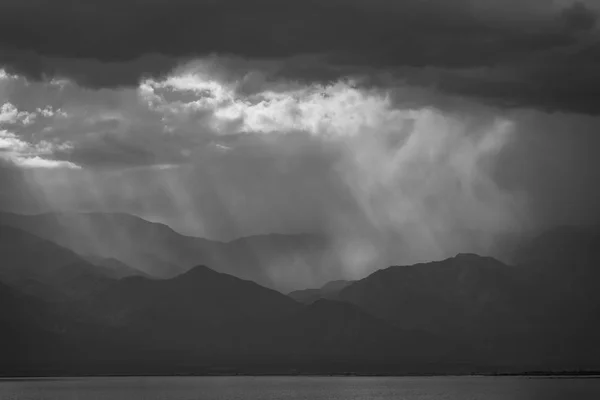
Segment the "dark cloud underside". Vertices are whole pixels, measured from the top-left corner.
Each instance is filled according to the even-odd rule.
[[[280,73],[307,79],[322,79],[349,72],[375,74],[386,70],[397,78],[426,85],[436,85],[445,91],[484,98],[504,105],[531,105],[552,109],[597,113],[600,102],[600,55],[593,2],[563,2],[554,7],[547,1],[499,1],[439,0],[421,1],[351,0],[291,1],[271,0],[173,1],[157,0],[142,2],[130,0],[91,1],[59,1],[9,0],[0,4],[0,61],[12,71],[17,71],[38,79],[55,76],[67,76],[87,86],[98,87],[133,85],[142,77],[162,75],[184,60],[209,54],[231,55],[243,58],[277,61],[304,54],[316,55],[314,66],[305,68],[297,63],[287,63]],[[424,67],[438,69],[445,79],[439,85],[438,74],[407,73],[407,69]]]

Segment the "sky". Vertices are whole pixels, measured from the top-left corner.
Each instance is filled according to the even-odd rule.
[[[330,236],[342,245],[349,268],[360,266],[384,248],[397,248],[397,263],[440,259],[460,252],[497,253],[508,240],[558,225],[596,223],[600,217],[600,33],[599,1],[543,0],[209,0],[93,1],[4,0],[0,4],[0,210],[16,212],[75,211],[127,212],[168,225],[182,233],[219,240],[264,233],[312,233]]]

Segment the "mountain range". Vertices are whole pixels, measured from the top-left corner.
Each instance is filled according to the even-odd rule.
[[[20,229],[71,250],[87,260],[106,260],[99,263],[104,264],[109,260],[112,264],[119,263],[142,273],[159,278],[173,277],[197,265],[209,265],[214,269],[257,282],[265,286],[274,287],[279,275],[291,275],[294,269],[310,268],[315,271],[335,266],[336,258],[330,256],[330,245],[327,239],[321,236],[305,234],[288,235],[278,234],[249,236],[228,242],[213,241],[179,234],[166,225],[147,221],[141,218],[127,214],[113,213],[54,213],[27,215],[0,213],[0,224]],[[286,282],[278,281],[279,285],[285,288]]]
[[[600,296],[595,288],[599,275],[600,237],[598,227],[566,227],[552,230],[521,246],[512,266],[494,259],[473,254],[461,254],[445,260],[406,266],[389,266],[356,281],[334,281],[321,288],[283,294],[252,281],[199,264],[158,280],[122,261],[96,255],[83,256],[83,240],[67,248],[59,244],[68,234],[41,229],[39,221],[4,214],[0,228],[0,336],[1,341],[0,373],[7,375],[287,373],[438,374],[471,373],[517,373],[527,371],[600,370],[600,350],[595,342],[600,332]],[[178,237],[158,226],[146,239],[162,235]],[[192,246],[188,244],[170,244],[170,249]],[[276,248],[276,244],[266,243],[261,248]],[[282,246],[277,252],[296,251]]]

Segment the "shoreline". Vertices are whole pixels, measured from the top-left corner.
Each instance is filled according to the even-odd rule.
[[[92,374],[66,375],[0,375],[0,381],[35,380],[52,380],[69,379],[92,378],[180,378],[223,377],[321,377],[325,378],[346,377],[383,378],[435,378],[488,377],[486,378],[499,377],[532,378],[547,379],[600,379],[600,372],[576,372],[554,373],[531,372],[515,373],[488,373],[442,374],[410,374],[354,373],[350,372],[344,373],[276,373],[229,373],[181,374]]]

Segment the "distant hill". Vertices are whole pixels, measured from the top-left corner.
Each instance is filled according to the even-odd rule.
[[[112,272],[103,268],[89,263],[70,250],[66,249],[51,242],[15,228],[0,225],[0,258],[3,262],[0,266],[0,281],[19,288],[24,292],[37,295],[49,299],[62,295],[75,296],[84,295],[101,289],[109,283]]]
[[[591,343],[591,338],[600,333],[600,297],[589,292],[583,297],[571,285],[578,273],[572,271],[559,280],[554,279],[551,265],[532,265],[508,266],[492,258],[468,254],[462,254],[443,261],[407,266],[396,266],[378,271],[342,290],[339,295],[340,299],[356,305],[368,312],[403,329],[416,329],[453,340],[468,349],[462,354],[468,362],[479,364],[494,362],[498,365],[528,365],[534,368],[547,368],[551,365],[574,365],[600,362],[600,354]],[[581,283],[579,287],[584,293],[588,284]],[[587,280],[595,276],[588,273]]]
[[[118,279],[131,276],[142,276],[149,277],[149,275],[137,269],[133,268],[118,260],[114,258],[103,258],[95,256],[82,256],[85,260],[94,265],[100,267],[102,267],[107,275],[113,278]]]
[[[285,282],[276,278],[303,268],[316,270],[336,262],[329,252],[329,243],[322,237],[302,234],[294,235],[271,234],[246,237],[225,243],[182,235],[163,224],[150,222],[128,214],[110,213],[52,213],[36,215],[25,215],[0,213],[0,224],[16,227],[70,249],[83,256],[98,259],[114,259],[154,277],[169,278],[186,271],[194,265],[207,265],[216,270],[252,280],[266,286],[286,288],[299,282]]]
[[[336,296],[338,300],[319,299],[307,305],[256,283],[198,265],[170,279],[151,279],[136,275],[113,280],[97,272],[103,268],[89,264],[73,266],[70,260],[81,260],[76,254],[50,242],[17,229],[4,227],[0,232],[0,250],[13,261],[8,268],[3,265],[3,276],[12,286],[0,285],[0,374],[68,375],[80,373],[101,374],[111,373],[142,374],[206,373],[217,371],[287,373],[321,373],[344,372],[373,373],[512,373],[530,371],[600,370],[600,348],[596,345],[600,332],[600,297],[597,293],[596,231],[557,231],[524,245],[522,263],[511,266],[489,257],[466,254],[435,262],[385,268],[355,282],[333,282],[318,290],[325,295]],[[65,295],[54,298],[30,287],[52,289]],[[27,286],[21,274],[34,276],[38,286]]]
[[[295,300],[304,304],[311,304],[320,299],[337,300],[340,291],[352,283],[352,281],[342,280],[338,280],[329,282],[320,288],[316,289],[309,289],[297,290],[289,293],[288,295]]]
[[[256,283],[218,272],[202,266],[197,266],[185,273],[174,278],[162,280],[155,280],[138,277],[124,278],[104,292],[90,298],[86,306],[89,314],[97,323],[123,331],[154,351],[187,352],[186,359],[196,357],[208,357],[212,355],[235,356],[234,349],[238,348],[238,335],[244,335],[256,321],[276,318],[293,312],[301,307],[297,303],[278,292],[260,286]]]
[[[156,318],[164,323],[169,321],[169,329],[173,328],[173,324],[184,324],[187,330],[196,330],[200,332],[213,324],[218,325],[226,321],[268,317],[275,317],[295,310],[300,307],[297,303],[277,291],[263,287],[251,281],[244,280],[227,274],[217,272],[204,266],[196,266],[185,273],[171,279],[157,280],[140,277],[130,277],[122,279],[105,291],[91,298],[95,314],[106,318],[116,324],[127,324],[133,321],[137,323],[154,324]],[[143,321],[147,316],[149,320]],[[119,315],[119,320],[114,315]]]
[[[477,328],[486,328],[491,321],[497,321],[503,312],[512,312],[512,308],[505,309],[513,304],[513,295],[518,290],[517,283],[513,281],[509,267],[494,259],[470,254],[461,254],[456,257],[441,261],[407,266],[396,266],[377,271],[369,276],[341,290],[339,298],[361,306],[370,313],[383,319],[392,321],[406,328],[430,330],[441,329],[455,331],[459,333]]]
[[[179,372],[192,368],[234,367],[239,368],[300,368],[308,370],[335,370],[343,366],[388,366],[383,360],[386,355],[397,353],[403,355],[401,362],[395,360],[392,365],[399,364],[408,369],[410,362],[422,365],[424,347],[433,348],[434,341],[430,336],[401,331],[350,304],[321,300],[310,306],[303,306],[284,295],[251,282],[199,266],[175,278],[163,280],[152,280],[141,277],[130,277],[115,281],[101,293],[95,293],[71,308],[43,303],[49,309],[35,325],[28,320],[32,313],[22,316],[26,323],[14,325],[15,337],[22,334],[27,338],[30,331],[37,332],[33,338],[42,344],[34,347],[44,357],[31,359],[31,369],[54,364],[67,370],[122,373]],[[22,349],[28,349],[29,339],[24,339]],[[53,350],[58,344],[62,350],[59,354]],[[14,300],[11,307],[22,308]],[[19,362],[19,355],[12,358]],[[427,346],[416,347],[419,343]]]

